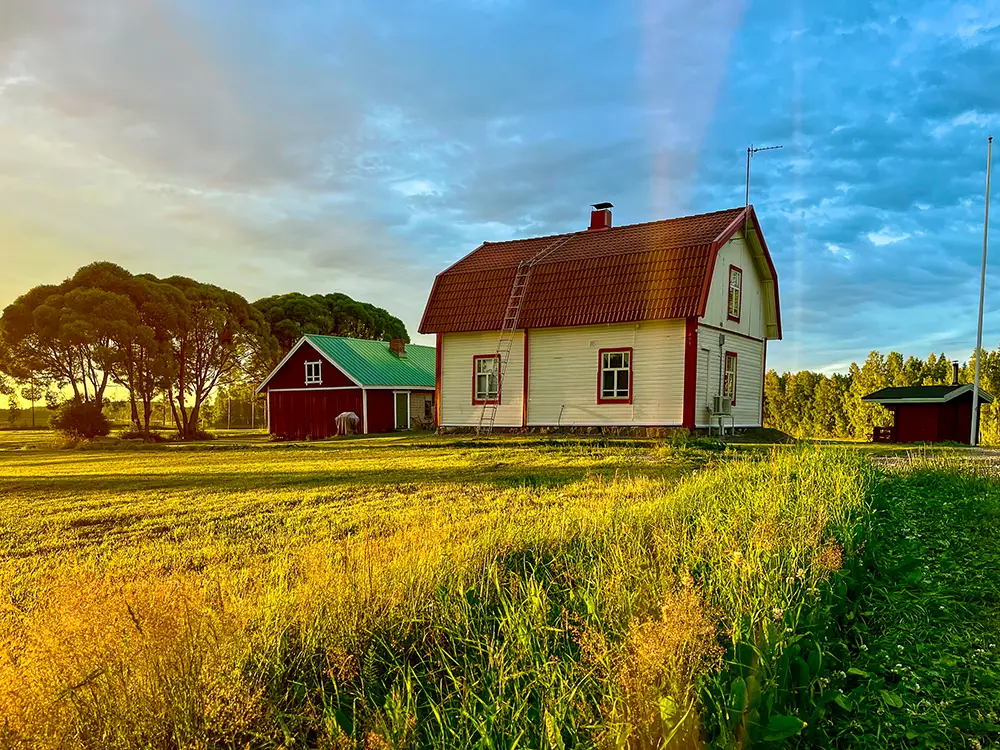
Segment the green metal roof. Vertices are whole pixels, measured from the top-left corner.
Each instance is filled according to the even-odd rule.
[[[310,334],[306,334],[305,338],[312,346],[333,361],[351,377],[364,386],[413,386],[435,388],[436,355],[434,347],[409,344],[405,346],[406,356],[401,359],[389,351],[389,342]]]

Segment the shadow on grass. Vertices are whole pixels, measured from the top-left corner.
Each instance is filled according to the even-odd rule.
[[[500,489],[528,488],[542,490],[557,489],[591,476],[611,477],[616,475],[642,478],[673,479],[685,474],[690,467],[680,461],[643,464],[523,468],[511,463],[464,468],[416,469],[379,467],[374,461],[372,468],[360,470],[315,470],[286,472],[216,471],[211,469],[151,474],[46,474],[0,479],[0,488],[9,493],[48,493],[84,495],[105,492],[131,493],[170,490],[181,492],[247,492],[300,488],[305,490],[351,486],[368,489],[378,487],[384,492],[416,493],[424,487],[441,485],[490,486]]]

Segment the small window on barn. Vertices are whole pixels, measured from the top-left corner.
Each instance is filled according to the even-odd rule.
[[[433,415],[433,404],[431,398],[425,398],[424,403],[424,416],[425,420],[430,420]]]
[[[742,280],[742,269],[731,265],[729,271],[728,312],[728,319],[736,322],[740,321],[741,314]]]
[[[321,361],[305,361],[305,385],[322,384],[321,367],[322,363]]]
[[[725,357],[724,384],[723,390],[725,396],[728,396],[731,400],[732,405],[736,405],[737,384],[738,370],[738,355],[734,352],[726,352]]]
[[[500,355],[477,355],[473,357],[473,404],[500,403]]]
[[[612,350],[603,348],[599,353],[599,380],[598,403],[631,403],[632,369],[632,348]]]

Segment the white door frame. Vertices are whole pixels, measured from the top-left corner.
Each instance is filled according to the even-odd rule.
[[[401,394],[405,394],[407,398],[406,405],[406,430],[411,430],[411,391],[405,391],[393,390],[394,416],[394,430],[399,430],[398,426],[399,422],[397,413],[398,407],[397,395]]]

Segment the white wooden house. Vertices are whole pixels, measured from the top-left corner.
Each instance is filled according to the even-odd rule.
[[[480,426],[485,420],[499,428],[561,426],[705,427],[725,402],[729,402],[735,427],[760,427],[767,340],[782,338],[777,276],[753,207],[612,228],[610,204],[597,204],[588,229],[570,234],[484,244],[437,276],[419,329],[437,335],[436,406],[441,427]]]

